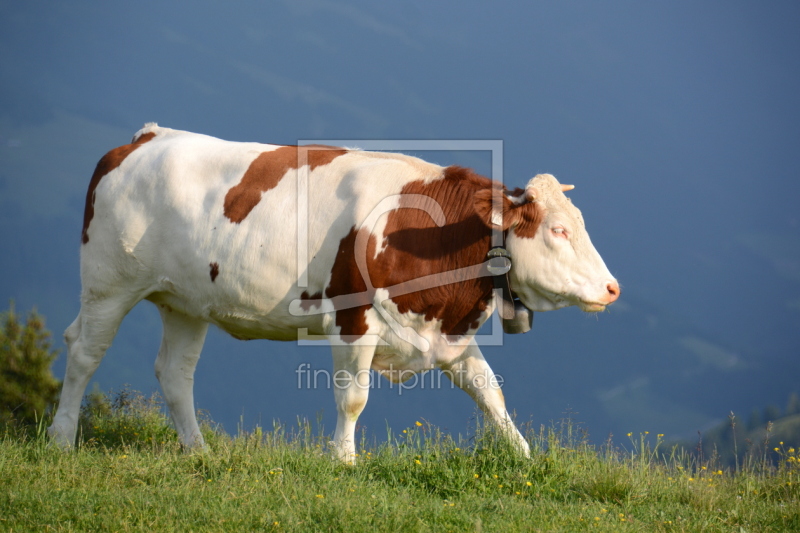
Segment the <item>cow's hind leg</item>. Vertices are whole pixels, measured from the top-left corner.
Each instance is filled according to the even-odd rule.
[[[529,456],[529,444],[517,429],[511,417],[506,409],[505,400],[494,373],[484,358],[479,348],[473,341],[459,358],[450,365],[442,368],[443,373],[458,386],[472,397],[484,413],[506,437],[514,447],[525,455]]]
[[[334,393],[337,409],[337,422],[334,438],[334,442],[338,456],[344,462],[353,463],[356,455],[355,440],[355,430],[357,421],[367,402],[371,378],[370,369],[375,350],[375,346],[361,345],[346,346],[336,345],[331,348],[333,352],[334,372],[333,379]]]
[[[136,297],[127,294],[106,297],[89,301],[84,301],[78,316],[65,332],[64,336],[68,347],[68,353],[66,373],[57,410],[52,423],[47,432],[55,442],[65,448],[74,446],[81,403],[86,386],[109,348],[123,318],[138,301]]]
[[[188,447],[203,447],[204,443],[196,418],[193,394],[194,373],[207,333],[208,323],[171,310],[168,306],[159,306],[163,325],[163,333],[161,345],[155,365],[155,371],[181,443]]]

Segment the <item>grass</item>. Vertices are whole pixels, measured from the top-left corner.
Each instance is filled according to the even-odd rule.
[[[530,460],[517,456],[490,430],[480,427],[469,441],[457,441],[422,422],[395,435],[389,433],[384,444],[361,444],[358,464],[349,467],[332,459],[327,437],[304,421],[291,429],[280,425],[230,437],[206,421],[203,430],[208,443],[207,451],[184,453],[156,399],[128,392],[111,400],[96,395],[84,411],[81,445],[67,454],[49,444],[41,426],[34,436],[7,429],[0,442],[0,530],[11,531],[400,531],[800,531],[800,456],[794,448],[779,446],[779,464],[755,463],[737,471],[719,469],[712,459],[702,463],[677,449],[662,450],[661,435],[633,434],[625,448],[594,447],[569,423],[527,432],[533,451]]]

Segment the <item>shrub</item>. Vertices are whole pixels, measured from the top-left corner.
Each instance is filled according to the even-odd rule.
[[[148,397],[139,392],[126,387],[117,392],[111,392],[107,395],[96,388],[85,397],[80,416],[80,427],[81,439],[84,444],[112,448],[124,446],[141,447],[177,442],[177,437],[164,410],[160,396],[156,393]]]
[[[13,301],[8,312],[0,314],[0,424],[5,425],[12,421],[28,425],[35,424],[56,400],[60,384],[53,376],[50,368],[59,351],[51,349],[51,333],[45,329],[44,318],[34,310],[29,313],[24,325],[15,311]]]

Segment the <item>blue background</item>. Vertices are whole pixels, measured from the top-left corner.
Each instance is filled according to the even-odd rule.
[[[110,148],[126,143],[145,121],[234,140],[293,144],[302,139],[502,139],[504,183],[514,188],[541,171],[578,186],[570,195],[584,213],[592,239],[623,288],[621,300],[606,313],[592,317],[573,309],[537,315],[533,332],[484,350],[491,365],[505,380],[504,395],[520,421],[546,424],[569,413],[597,439],[642,430],[688,437],[729,414],[785,402],[790,393],[800,391],[800,184],[797,177],[800,160],[800,5],[795,2],[535,2],[504,5],[469,2],[329,2],[324,0],[273,2],[0,2],[0,299],[15,299],[18,309],[39,308],[57,339],[79,310],[78,254],[85,190],[97,159]],[[332,391],[297,387],[296,367],[330,368],[328,348],[262,341],[242,343],[212,330],[196,375],[197,404],[228,429],[322,414],[325,427],[333,429]],[[388,390],[386,384],[372,394],[361,424],[380,435],[388,422],[396,431],[423,418],[456,432],[464,432],[475,414],[470,399],[458,390]],[[128,384],[146,392],[158,389],[152,368],[161,333],[156,309],[144,302],[129,315],[95,378],[103,390]],[[491,168],[485,153],[414,153],[441,164],[467,164],[484,173]],[[53,370],[63,376],[64,353]]]

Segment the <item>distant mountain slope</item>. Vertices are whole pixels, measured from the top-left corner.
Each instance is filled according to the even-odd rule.
[[[702,453],[705,458],[718,457],[721,464],[731,467],[749,462],[759,463],[765,459],[775,464],[780,460],[786,458],[789,449],[800,450],[800,403],[797,393],[793,393],[790,397],[788,406],[783,412],[775,406],[765,408],[761,414],[757,409],[746,419],[732,414],[729,419],[699,434],[697,439],[684,441],[680,444],[694,453]]]

